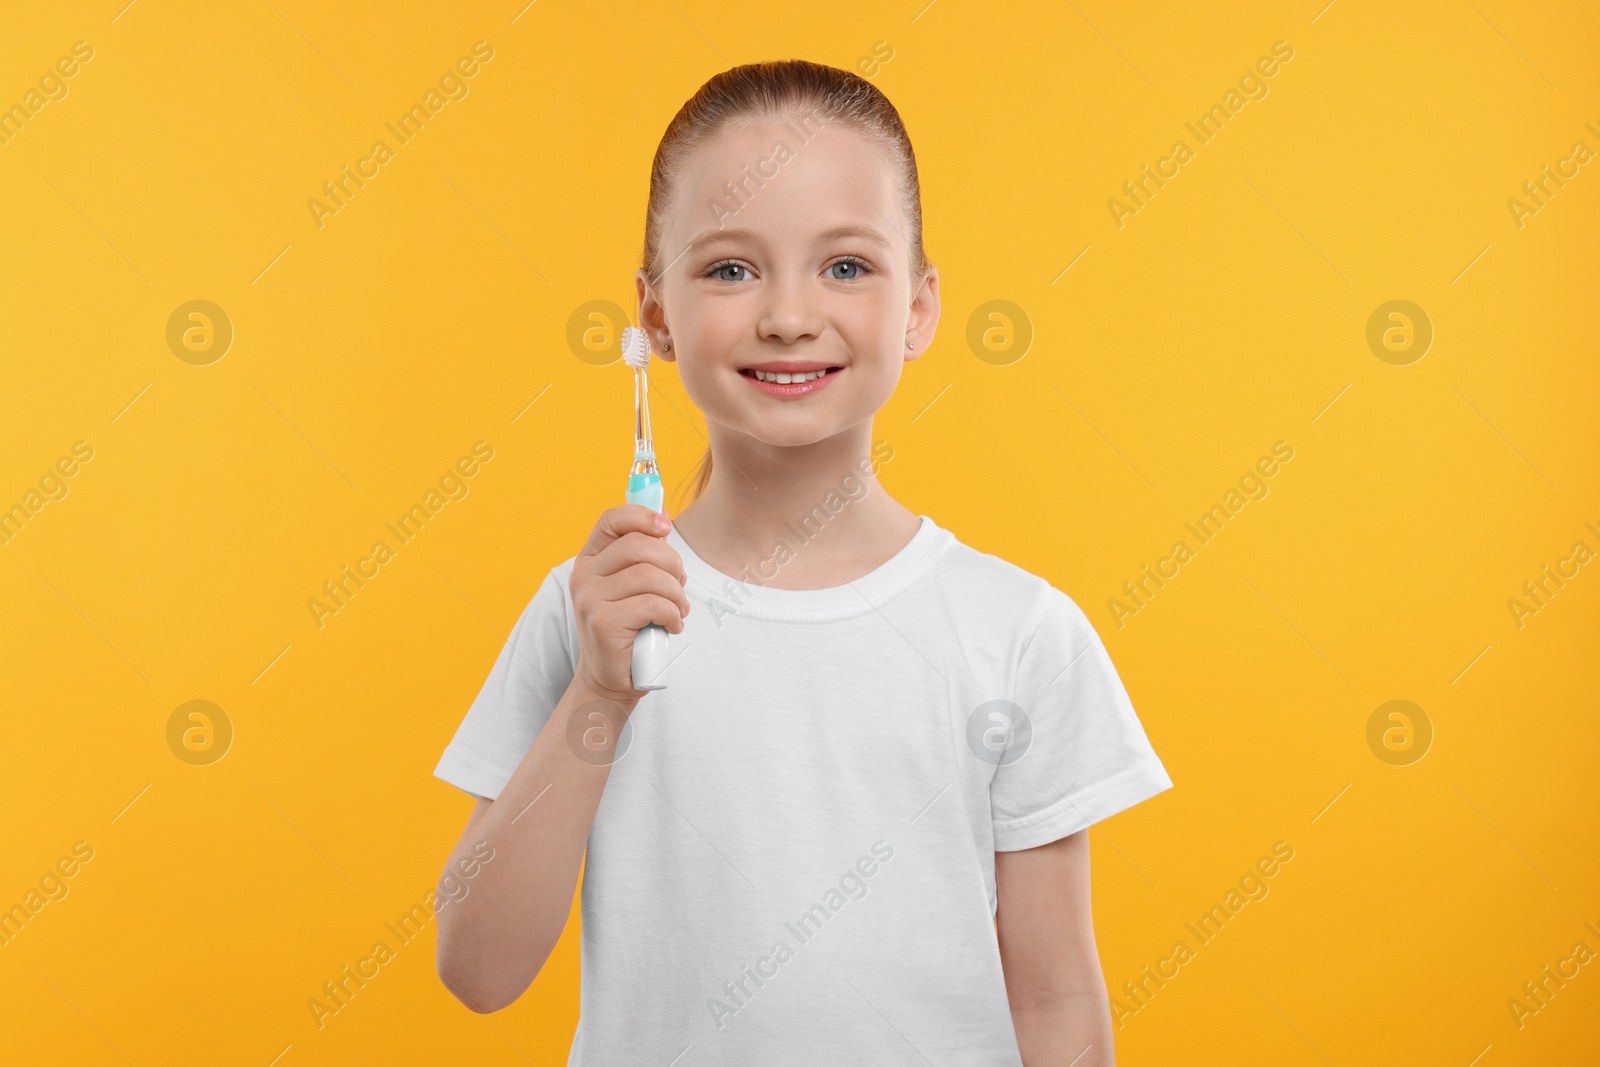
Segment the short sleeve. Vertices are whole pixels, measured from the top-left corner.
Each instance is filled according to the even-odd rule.
[[[1048,585],[1035,627],[1024,641],[1016,670],[1013,701],[1023,712],[1012,726],[1006,754],[995,771],[990,792],[995,851],[1013,851],[1037,847],[1079,831],[1172,787],[1171,779],[1153,749],[1104,646],[1082,610],[1064,593]]]
[[[494,799],[514,773],[573,679],[575,661],[566,578],[571,568],[565,564],[552,568],[520,616],[482,686],[434,770],[433,775],[477,797]]]

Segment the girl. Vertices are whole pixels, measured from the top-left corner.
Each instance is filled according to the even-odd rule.
[[[674,117],[654,157],[638,296],[640,321],[705,418],[711,444],[688,507],[671,523],[638,504],[606,510],[580,552],[548,571],[434,772],[479,799],[445,870],[457,898],[438,915],[440,978],[475,1012],[500,1010],[528,988],[562,932],[583,862],[581,1011],[568,1065],[1066,1065],[1112,1064],[1111,1019],[1091,926],[1086,827],[1172,786],[1093,627],[1072,600],[1043,579],[972,547],[891,498],[873,476],[894,449],[872,438],[873,417],[893,393],[903,366],[929,348],[939,313],[939,278],[922,249],[919,183],[911,145],[896,110],[872,84],[846,71],[797,60],[740,66],[711,78]],[[666,689],[645,693],[630,682],[633,634],[652,621],[673,634]]]

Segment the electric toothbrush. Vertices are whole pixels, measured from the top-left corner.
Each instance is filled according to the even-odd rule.
[[[635,448],[625,499],[627,504],[641,504],[660,514],[663,510],[664,491],[654,453],[649,415],[647,368],[652,354],[648,336],[642,328],[630,326],[624,329],[622,337],[622,356],[625,363],[634,370],[636,427]],[[640,690],[659,690],[667,687],[662,677],[668,664],[668,633],[663,626],[651,622],[638,631],[634,639],[631,665],[633,686]]]

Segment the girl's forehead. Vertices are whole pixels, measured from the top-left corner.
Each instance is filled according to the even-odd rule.
[[[737,123],[726,128],[696,147],[673,178],[675,187],[664,235],[670,248],[680,250],[709,231],[734,229],[751,231],[759,239],[808,242],[831,228],[854,225],[876,229],[892,243],[905,242],[897,174],[888,152],[862,134],[837,123],[823,125],[813,116],[797,117],[787,122]]]

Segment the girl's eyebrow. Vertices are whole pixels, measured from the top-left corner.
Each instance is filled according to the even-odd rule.
[[[748,229],[720,229],[707,231],[696,237],[686,248],[683,254],[693,253],[718,243],[750,240],[755,242],[761,238],[753,231]],[[890,242],[878,231],[865,225],[841,225],[823,231],[816,236],[814,243],[819,244],[850,237],[856,237],[874,242],[884,247],[891,247]]]

